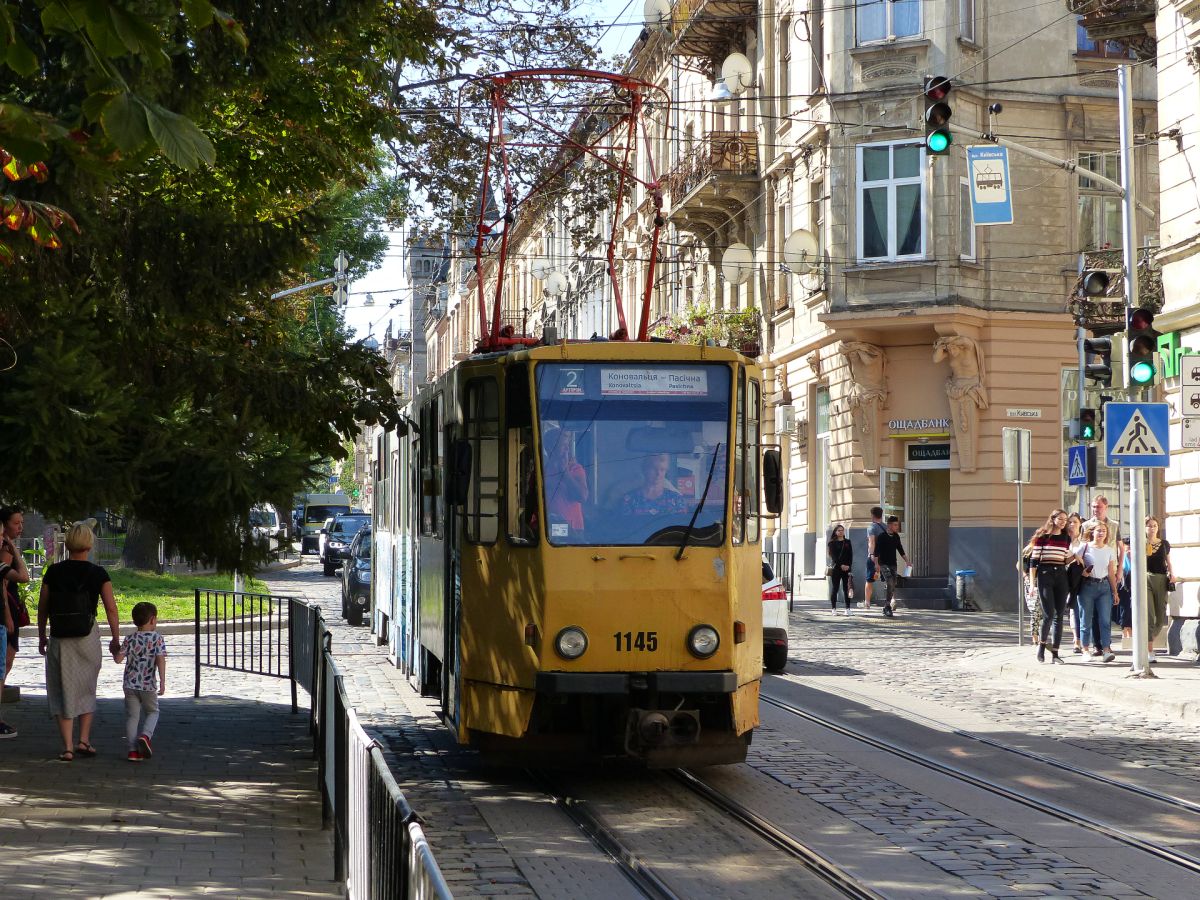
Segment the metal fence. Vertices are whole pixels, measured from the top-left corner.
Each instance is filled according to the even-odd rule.
[[[767,552],[762,553],[763,560],[769,564],[775,576],[780,579],[787,595],[789,612],[793,609],[793,597],[795,566],[795,554],[790,552]]]
[[[331,649],[332,639],[318,607],[294,597],[196,589],[195,594],[195,697],[200,696],[202,666],[290,679],[293,713],[298,711],[297,685],[310,696],[310,732],[313,736],[324,821],[334,832],[334,878],[346,881],[351,900],[399,900],[452,897],[416,817],[392,775],[378,743],[367,735],[350,705]]]

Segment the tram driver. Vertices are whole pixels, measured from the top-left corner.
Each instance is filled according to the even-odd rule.
[[[688,501],[666,477],[671,465],[669,453],[657,452],[643,457],[641,464],[642,483],[624,494],[618,508],[622,514],[639,518],[688,513]]]

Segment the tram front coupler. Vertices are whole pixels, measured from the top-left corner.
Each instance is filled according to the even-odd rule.
[[[697,744],[701,730],[699,710],[649,710],[633,708],[628,712],[625,740],[626,752],[634,756],[642,756],[646,751],[661,748]]]

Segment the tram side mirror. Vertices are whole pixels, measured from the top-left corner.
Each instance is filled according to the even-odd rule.
[[[449,501],[455,505],[463,505],[467,502],[472,468],[472,451],[470,443],[466,440],[461,439],[454,441],[452,456],[452,467],[449,488]]]
[[[769,449],[764,451],[763,460],[763,482],[765,495],[764,500],[768,513],[777,515],[782,512],[783,504],[783,479],[780,449]]]

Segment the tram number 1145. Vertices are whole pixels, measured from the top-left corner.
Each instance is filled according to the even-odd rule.
[[[634,650],[652,652],[656,651],[658,647],[658,636],[656,631],[640,632],[615,632],[613,636],[615,641],[615,648],[617,652]]]

